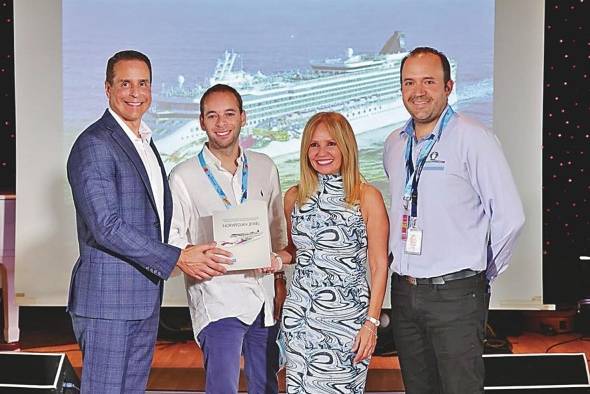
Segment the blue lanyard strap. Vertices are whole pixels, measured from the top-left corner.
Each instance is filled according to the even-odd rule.
[[[412,158],[412,153],[414,134],[413,129],[408,135],[405,152],[406,170],[406,184],[404,190],[404,195],[403,199],[406,205],[411,201],[411,217],[416,219],[417,215],[418,189],[418,185],[422,171],[427,159],[435,144],[440,138],[444,129],[454,114],[453,109],[449,106],[445,112],[440,124],[438,133],[432,133],[418,153],[415,169]]]
[[[211,184],[227,208],[230,208],[232,205],[227,196],[212,173],[210,169],[206,163],[204,158],[203,149],[198,153],[198,159],[201,166],[204,172],[207,176]],[[245,153],[243,154],[242,173],[242,184],[241,186],[242,190],[241,194],[240,203],[243,203],[247,198],[248,172],[248,166],[247,157]]]

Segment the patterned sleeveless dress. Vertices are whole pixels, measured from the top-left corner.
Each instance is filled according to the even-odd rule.
[[[369,286],[366,278],[367,240],[366,228],[358,205],[350,207],[345,203],[342,177],[338,175],[320,175],[318,192],[305,204],[295,207],[292,214],[292,238],[297,249],[295,270],[283,311],[282,330],[283,340],[286,346],[287,393],[341,393],[345,394],[363,393],[369,360],[353,364],[355,354],[351,351],[356,336],[367,316],[369,300]]]

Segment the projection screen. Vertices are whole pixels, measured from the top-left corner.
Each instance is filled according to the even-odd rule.
[[[397,31],[396,45],[407,48],[426,45],[443,50],[452,60],[457,89],[451,99],[455,108],[481,120],[496,131],[510,163],[525,206],[527,221],[509,270],[494,283],[491,307],[501,309],[529,309],[550,308],[542,302],[541,169],[544,3],[536,0],[514,2],[507,0],[457,1],[452,3],[375,0],[364,2],[303,0],[280,3],[267,0],[252,2],[229,1],[115,2],[42,1],[25,0],[14,3],[17,134],[17,198],[16,277],[17,299],[20,305],[56,306],[66,304],[71,269],[77,257],[74,211],[65,172],[66,158],[74,138],[101,115],[107,104],[103,90],[105,61],[117,50],[132,48],[145,52],[152,59],[154,103],[146,120],[155,131],[154,137],[169,170],[176,163],[193,155],[204,139],[195,119],[195,103],[205,87],[222,80],[236,85],[249,104],[263,96],[278,96],[289,90],[305,91],[326,83],[326,72],[343,60],[382,62],[370,72],[377,72],[396,56],[383,56],[386,41]],[[346,114],[355,129],[361,152],[361,165],[364,175],[386,194],[386,181],[381,164],[382,142],[407,116],[392,86],[383,84],[364,97],[341,100],[329,95],[309,108],[295,108],[272,117],[256,114],[253,103],[250,123],[243,131],[245,145],[268,154],[278,163],[283,190],[298,180],[298,137],[304,122],[313,110],[337,110]],[[164,304],[171,306],[187,305],[181,276],[167,282]],[[338,89],[351,89],[346,80]]]

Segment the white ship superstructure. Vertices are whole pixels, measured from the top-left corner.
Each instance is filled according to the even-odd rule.
[[[398,123],[409,118],[401,100],[400,78],[399,71],[401,60],[407,55],[402,33],[396,32],[377,55],[357,55],[349,48],[345,57],[311,63],[311,70],[303,73],[293,71],[267,76],[260,73],[252,75],[239,70],[234,70],[238,54],[226,51],[223,58],[219,60],[209,84],[224,83],[234,87],[241,93],[248,122],[242,131],[242,143],[247,147],[273,156],[277,156],[298,151],[300,142],[300,134],[305,123],[310,116],[319,111],[337,111],[343,113],[351,123],[356,134]],[[181,160],[194,153],[188,144],[195,146],[194,141],[205,137],[198,124],[199,100],[205,88],[184,89],[182,77],[179,77],[179,86],[157,96],[151,113],[161,149],[174,151],[166,152],[171,161]],[[457,66],[451,61],[453,80]],[[448,100],[454,104],[456,97],[454,92]]]

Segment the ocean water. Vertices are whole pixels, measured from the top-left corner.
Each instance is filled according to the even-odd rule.
[[[104,76],[106,61],[113,53],[123,49],[137,49],[147,54],[153,63],[153,92],[177,84],[178,77],[182,74],[186,86],[205,86],[224,50],[233,50],[241,55],[241,64],[236,65],[249,73],[271,74],[289,70],[308,70],[310,61],[333,57],[343,57],[349,47],[357,53],[376,53],[396,30],[405,33],[406,47],[431,46],[443,51],[457,62],[457,108],[492,126],[494,0],[423,0],[418,2],[411,0],[255,0],[247,2],[238,0],[171,0],[167,1],[113,0],[89,1],[63,0],[64,155],[77,134],[101,115],[107,104],[104,92]],[[362,171],[366,178],[375,183],[386,193],[386,181],[381,164],[383,141],[396,125],[386,128],[367,132],[358,136]],[[298,180],[298,154],[277,159],[284,191]]]

